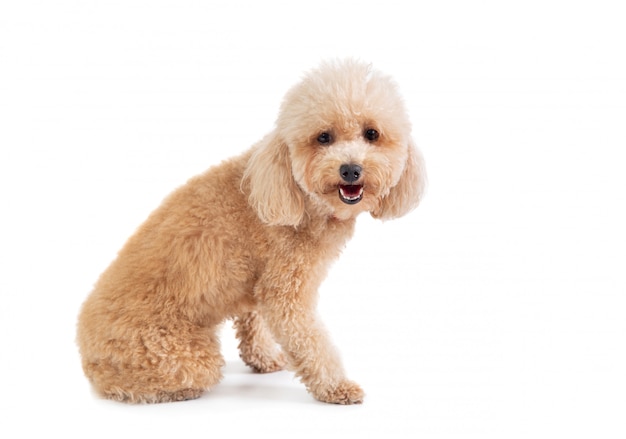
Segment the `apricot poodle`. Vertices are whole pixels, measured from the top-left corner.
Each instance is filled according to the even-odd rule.
[[[356,216],[367,211],[375,218],[388,219],[402,216],[418,205],[424,185],[423,161],[411,138],[411,124],[393,80],[359,61],[345,60],[323,63],[289,91],[285,96],[273,131],[246,152],[206,171],[172,193],[133,235],[99,279],[80,311],[77,336],[84,372],[97,391],[105,397],[126,402],[165,402],[196,398],[220,381],[223,361],[217,332],[224,319],[233,319],[242,360],[256,372],[271,372],[286,367],[291,368],[314,397],[327,403],[348,404],[361,403],[365,394],[357,384],[347,379],[339,357],[315,312],[317,289],[330,266],[354,231]]]

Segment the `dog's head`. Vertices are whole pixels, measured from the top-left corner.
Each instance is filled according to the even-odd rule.
[[[353,218],[361,212],[368,211],[375,217],[385,219],[399,217],[416,207],[423,191],[425,179],[421,156],[413,144],[411,137],[411,125],[395,84],[389,77],[371,69],[369,65],[347,59],[347,61],[326,63],[311,72],[297,85],[288,92],[281,107],[275,130],[257,145],[249,162],[244,177],[250,184],[250,202],[264,222],[275,225],[298,225],[306,215],[326,215],[342,220]]]

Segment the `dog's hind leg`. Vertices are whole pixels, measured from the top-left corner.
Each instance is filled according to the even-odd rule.
[[[242,360],[256,372],[263,373],[274,372],[282,369],[286,366],[286,361],[284,356],[268,330],[261,316],[254,312],[250,312],[237,317],[234,321],[234,327],[236,331],[236,335],[240,342],[238,346]]]
[[[218,383],[222,377],[221,370],[224,363],[215,329],[205,328],[182,322],[170,322],[170,326],[152,326],[143,328],[138,332],[116,340],[109,340],[107,349],[100,352],[99,359],[93,355],[83,356],[83,366],[87,375],[97,391],[106,398],[133,403],[151,403],[179,401],[198,398],[206,390]]]

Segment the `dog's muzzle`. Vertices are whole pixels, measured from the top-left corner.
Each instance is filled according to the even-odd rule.
[[[340,184],[338,188],[338,193],[341,200],[342,201],[347,204],[355,204],[361,201],[364,192],[363,185],[357,183],[361,177],[362,171],[361,166],[354,164],[343,164],[340,168],[339,172],[342,179],[346,184]]]

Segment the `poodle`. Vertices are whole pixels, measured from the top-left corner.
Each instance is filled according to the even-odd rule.
[[[224,364],[217,333],[223,321],[233,318],[241,359],[256,372],[265,373],[287,368],[293,371],[316,400],[329,403],[354,404],[363,402],[364,392],[356,383],[347,379],[338,355],[315,311],[317,290],[331,262],[336,259],[354,230],[356,217],[365,211],[382,220],[403,216],[418,205],[426,182],[422,158],[412,141],[410,121],[394,80],[356,59],[327,61],[304,76],[284,97],[274,129],[248,151],[207,170],[172,193],[131,236],[84,302],[78,320],[77,340],[84,372],[100,396],[120,401],[152,403],[195,399],[219,382]]]

